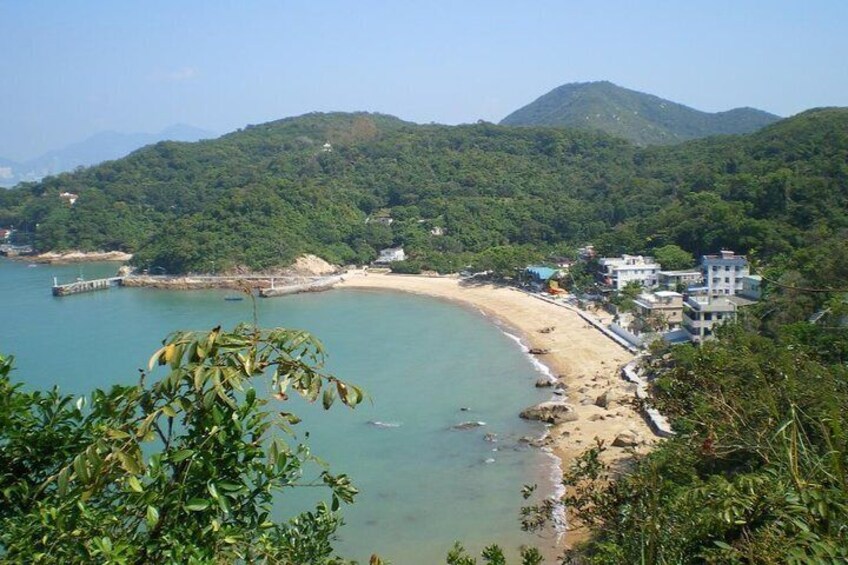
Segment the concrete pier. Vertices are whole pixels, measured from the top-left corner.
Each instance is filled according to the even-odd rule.
[[[123,277],[112,277],[108,278],[87,280],[81,280],[66,284],[59,285],[54,277],[54,284],[52,288],[52,294],[55,296],[63,296],[109,289],[110,288],[121,284]]]

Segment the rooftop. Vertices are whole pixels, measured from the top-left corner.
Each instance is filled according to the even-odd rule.
[[[684,303],[695,310],[706,312],[736,312],[738,304],[726,297],[715,297],[711,298],[703,297],[694,297],[690,296]],[[703,298],[701,301],[696,298]]]

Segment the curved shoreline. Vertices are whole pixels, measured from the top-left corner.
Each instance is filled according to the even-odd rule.
[[[656,440],[641,414],[626,400],[633,397],[632,385],[620,378],[620,369],[635,357],[631,353],[594,328],[573,311],[535,298],[513,288],[488,284],[468,284],[455,277],[436,277],[366,273],[362,271],[349,271],[335,288],[403,292],[443,299],[474,308],[491,318],[503,330],[516,335],[526,347],[549,351],[533,357],[548,368],[556,381],[565,391],[565,399],[574,406],[576,421],[555,425],[548,429],[548,446],[562,468],[567,467],[570,461],[600,439],[609,449],[603,453],[603,460],[613,464],[625,464],[634,449],[638,452],[647,451]],[[626,449],[611,446],[618,433],[626,431],[635,432],[646,441],[642,445]],[[624,400],[608,408],[596,406],[595,399],[608,391]],[[570,528],[565,543],[569,545],[584,538],[587,532]],[[540,333],[540,329],[555,328],[547,333]]]

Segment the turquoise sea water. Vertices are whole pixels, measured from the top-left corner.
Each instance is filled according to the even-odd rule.
[[[375,551],[398,565],[440,563],[454,539],[476,550],[496,540],[507,545],[542,542],[519,531],[520,488],[525,483],[547,483],[552,464],[547,455],[523,447],[518,438],[541,433],[541,427],[518,419],[519,409],[547,398],[532,385],[539,375],[516,343],[476,311],[429,298],[393,293],[340,290],[325,293],[257,300],[259,324],[264,327],[281,326],[309,329],[323,341],[329,354],[328,369],[339,377],[362,386],[372,398],[354,411],[298,405],[296,411],[305,421],[297,427],[309,431],[312,451],[330,463],[332,472],[347,472],[361,492],[355,504],[343,509],[346,522],[337,548],[344,555],[365,561]],[[25,264],[0,259],[0,352],[16,355],[16,378],[34,388],[58,385],[67,393],[79,394],[118,382],[130,383],[167,333],[179,329],[207,330],[219,324],[229,327],[253,317],[251,300],[224,302],[227,291],[174,292],[149,289],[118,289],[60,298],[50,296],[53,275],[65,281],[113,274],[115,264],[29,267]],[[317,494],[312,488],[282,500],[281,514],[312,505]],[[450,430],[451,426],[467,420],[484,421],[487,426],[463,431]],[[485,433],[497,433],[497,443],[484,440]],[[380,428],[368,423],[376,421],[398,425]]]

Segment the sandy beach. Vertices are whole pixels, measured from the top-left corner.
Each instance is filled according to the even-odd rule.
[[[566,468],[573,458],[600,439],[609,447],[603,457],[609,462],[619,462],[628,458],[633,450],[644,452],[657,440],[642,417],[632,406],[633,390],[620,376],[620,368],[634,357],[631,353],[590,325],[573,311],[538,299],[512,288],[487,284],[470,284],[457,278],[368,273],[361,271],[349,271],[337,288],[389,290],[413,293],[454,301],[478,309],[521,336],[526,346],[550,351],[536,357],[547,366],[565,390],[566,401],[573,406],[576,420],[552,426],[546,443]],[[639,438],[639,445],[631,448],[612,447],[613,442],[618,435],[630,431]],[[612,400],[604,407],[596,405],[596,400],[605,393]],[[584,536],[575,533],[568,536],[569,543]],[[553,327],[548,334],[539,331]]]

